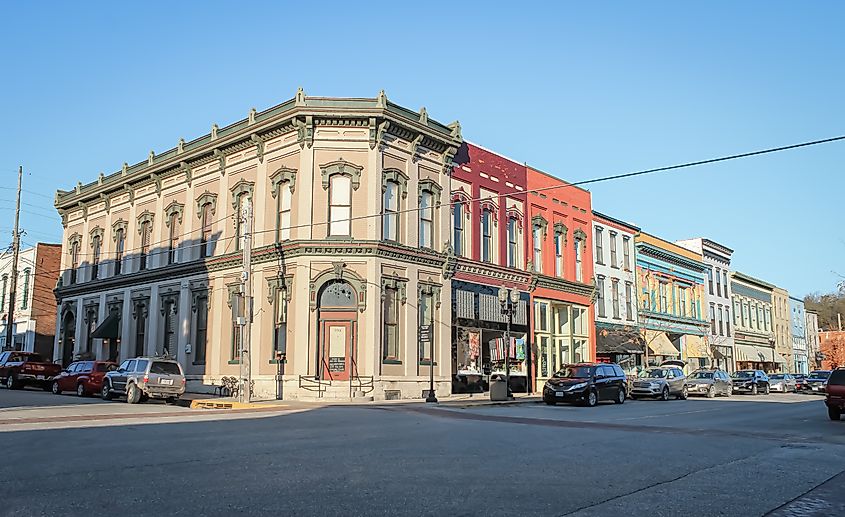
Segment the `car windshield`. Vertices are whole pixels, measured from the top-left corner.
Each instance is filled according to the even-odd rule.
[[[831,371],[814,371],[810,372],[809,377],[813,378],[822,379],[827,379],[830,375]]]
[[[691,379],[712,379],[714,374],[711,372],[694,372],[688,377]]]
[[[784,379],[784,375],[782,374],[775,374],[768,377],[772,380],[780,380]]]
[[[830,376],[828,380],[828,385],[834,385],[838,386],[845,385],[845,369],[839,369],[833,371]]]
[[[159,374],[169,374],[178,375],[181,373],[179,367],[177,363],[169,362],[161,362],[155,361],[152,365],[150,369],[150,373]]]
[[[642,378],[663,378],[667,377],[667,371],[663,369],[659,368],[655,368],[644,371],[640,376]]]
[[[731,376],[734,378],[750,378],[754,377],[755,372],[753,371],[737,371]]]
[[[554,374],[554,378],[589,378],[591,375],[591,367],[587,366],[572,366],[568,367],[565,367]]]

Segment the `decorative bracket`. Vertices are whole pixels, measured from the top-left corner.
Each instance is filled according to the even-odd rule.
[[[314,128],[313,119],[311,115],[306,115],[304,122],[297,117],[293,119],[293,123],[297,130],[297,141],[301,148],[304,148],[307,144],[307,148],[311,148],[313,144]]]
[[[407,279],[396,277],[382,277],[381,288],[381,298],[383,302],[385,298],[385,290],[388,288],[396,289],[399,296],[400,303],[403,305],[407,303]]]
[[[256,146],[256,155],[259,161],[259,163],[263,163],[264,151],[265,144],[263,139],[256,134],[251,134],[250,139]]]
[[[218,165],[221,176],[225,175],[225,169],[226,155],[219,149],[214,149],[213,154],[214,158],[218,161]]]

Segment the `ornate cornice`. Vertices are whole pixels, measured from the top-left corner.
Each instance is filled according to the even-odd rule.
[[[502,267],[491,263],[479,262],[468,259],[459,256],[456,261],[456,266],[455,271],[461,273],[491,278],[496,280],[527,284],[531,282],[532,275],[527,272],[515,269]]]
[[[544,275],[534,275],[536,287],[544,288],[591,298],[595,290],[594,285],[571,281],[561,278]]]

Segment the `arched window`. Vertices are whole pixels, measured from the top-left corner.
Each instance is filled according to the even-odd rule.
[[[579,282],[583,282],[583,247],[584,241],[582,236],[576,235],[574,240],[575,248],[575,280]]]
[[[122,227],[116,230],[115,237],[115,274],[117,275],[121,273],[123,256],[125,249],[125,231]]]
[[[330,177],[329,194],[329,230],[328,234],[331,236],[349,236],[351,233],[351,196],[352,192],[351,177],[341,174],[335,174]]]
[[[169,215],[168,222],[169,229],[168,264],[173,264],[177,262],[177,254],[180,232],[179,214],[177,212],[173,212]]]
[[[213,204],[209,202],[203,204],[200,210],[201,227],[200,246],[200,258],[204,258],[208,256],[208,244],[211,239],[212,233],[212,222]]]
[[[101,238],[99,235],[95,235],[92,239],[92,259],[91,280],[96,280],[98,277],[101,252],[102,245],[101,244]]]
[[[386,240],[398,241],[399,223],[399,184],[394,181],[388,181],[384,184],[383,193],[383,239]]]
[[[290,240],[291,215],[292,193],[290,187],[289,182],[285,182],[278,185],[279,193],[277,198],[278,208],[278,241]]]
[[[139,270],[143,271],[147,269],[147,261],[150,247],[151,233],[152,230],[150,221],[144,221],[141,223],[140,230],[141,244],[139,254],[140,261]]]
[[[492,234],[492,214],[490,210],[485,208],[482,212],[481,224],[482,234],[482,243],[481,258],[483,262],[492,262],[493,249]]]
[[[508,238],[507,257],[507,263],[508,267],[515,268],[517,267],[517,220],[513,217],[508,217],[507,234]]]
[[[464,208],[462,203],[456,203],[453,208],[454,232],[453,240],[454,252],[456,256],[462,256],[464,252],[464,230],[463,226]]]
[[[543,271],[542,264],[542,235],[543,231],[540,225],[535,224],[533,227],[533,263],[534,271],[540,273]]]
[[[77,279],[77,271],[79,264],[79,241],[72,241],[70,247],[71,271],[70,280],[70,284],[75,284]]]
[[[423,190],[420,195],[419,207],[420,209],[419,236],[419,246],[423,248],[433,248],[433,195],[431,191],[427,190]]]

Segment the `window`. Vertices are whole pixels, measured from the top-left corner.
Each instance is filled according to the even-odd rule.
[[[149,362],[148,360],[138,360],[136,364],[135,372],[145,372]]]
[[[179,215],[178,213],[171,213],[169,217],[169,222],[168,257],[168,264],[173,264],[177,262],[177,254],[180,230],[178,221]]]
[[[575,280],[579,282],[583,281],[582,255],[583,243],[581,237],[577,237],[574,239],[575,245]]]
[[[712,303],[710,303],[709,310],[710,321],[711,327],[711,335],[716,335],[716,326],[715,305]]]
[[[334,236],[349,236],[351,232],[351,178],[340,174],[336,174],[330,177],[329,198],[330,203],[329,214],[329,235]]]
[[[383,337],[384,342],[383,347],[383,359],[390,360],[399,360],[398,309],[397,299],[399,290],[394,287],[385,287],[383,303],[383,318],[384,322]]]
[[[724,330],[723,309],[721,305],[717,307],[717,311],[719,336],[724,336]]]
[[[723,281],[724,289],[724,297],[729,297],[729,291],[728,286],[729,286],[727,274],[727,270],[722,270]]]
[[[625,287],[625,296],[626,320],[633,320],[632,291],[632,285],[630,282],[626,282]]]
[[[172,362],[158,361],[154,361],[150,368],[150,373],[154,374],[171,375],[181,375],[182,373],[178,363]]]
[[[86,352],[94,352],[93,339],[94,341],[93,333],[97,326],[97,311],[96,307],[89,307],[86,311],[86,315],[85,320],[87,324],[86,335]]]
[[[595,229],[595,245],[596,255],[595,260],[597,264],[604,264],[603,251],[603,230],[597,226]]]
[[[454,252],[456,256],[463,256],[463,246],[464,238],[463,223],[464,211],[462,203],[458,203],[453,206],[454,231],[453,240]]]
[[[687,293],[687,289],[683,287],[679,287],[678,291],[679,299],[679,315],[683,316],[687,316],[686,303]]]
[[[146,321],[147,317],[145,304],[141,303],[137,303],[135,307],[136,320],[135,335],[135,355],[140,356],[144,355],[146,346],[145,340],[146,336]]]
[[[660,280],[659,285],[659,312],[668,312],[668,283]]]
[[[139,270],[143,271],[147,269],[147,261],[149,252],[151,233],[151,224],[148,220],[141,223],[141,244],[139,256],[140,261]]]
[[[730,321],[731,321],[730,316],[730,308],[726,306],[724,309],[725,309],[725,333],[726,337],[730,337],[731,335],[730,330],[731,326]]]
[[[94,280],[98,278],[99,267],[101,251],[101,238],[99,235],[95,235],[92,239],[92,247],[93,251],[92,255],[92,259],[91,280]]]
[[[247,201],[247,193],[242,193],[237,196],[235,219],[236,217],[236,231],[235,250],[238,251],[243,249],[246,228],[243,210]]]
[[[623,236],[623,266],[625,270],[631,270],[630,259],[630,238],[627,236]]]
[[[611,267],[615,268],[619,267],[618,263],[617,250],[617,234],[611,231],[609,235],[610,245],[611,263]]]
[[[746,327],[750,328],[751,325],[750,320],[750,316],[748,308],[748,304],[744,302],[741,302],[741,323],[742,327]]]
[[[125,231],[122,227],[116,231],[115,238],[115,275],[120,275],[122,268],[122,263],[125,247]]]
[[[27,267],[23,272],[23,279],[22,294],[21,309],[24,310],[28,308],[29,296],[29,287],[31,270]]]
[[[418,314],[419,312],[419,325],[431,325],[433,314],[433,296],[431,292],[422,292],[420,295]],[[426,362],[430,364],[432,359],[431,358],[432,340],[420,343],[419,358],[419,362]]]
[[[383,201],[383,240],[398,241],[399,213],[399,203],[398,198],[399,186],[397,182],[391,181],[387,181],[384,186]]]
[[[432,208],[433,195],[431,191],[423,190],[420,196],[419,246],[423,248],[432,248],[433,238],[433,206]]]
[[[508,233],[508,243],[507,254],[508,252],[507,263],[508,267],[517,268],[517,223],[516,218],[510,217],[508,220],[507,235]]]
[[[163,339],[162,348],[166,355],[174,355],[177,351],[176,322],[176,303],[171,298],[163,302],[164,318]]]
[[[482,225],[482,261],[487,262],[492,262],[492,254],[493,250],[491,221],[492,217],[491,211],[485,208],[482,212],[482,217],[481,221]]]
[[[563,272],[563,253],[564,245],[563,234],[559,233],[556,233],[554,243],[555,241],[555,276],[559,277],[563,277],[564,273]]]
[[[601,276],[597,276],[596,286],[597,294],[596,302],[597,312],[599,317],[606,317],[605,304],[605,277]]]
[[[538,331],[547,332],[549,329],[549,324],[548,320],[549,314],[549,306],[547,303],[535,301],[535,330]]]
[[[291,218],[292,195],[289,182],[284,182],[278,185],[278,196],[277,200],[278,206],[278,219],[277,223],[278,231],[278,241],[290,240]]]
[[[535,272],[542,273],[542,245],[543,231],[541,226],[535,225],[533,228],[533,266]]]
[[[208,321],[208,296],[199,296],[196,300],[196,327],[194,339],[194,364],[205,364],[206,360],[207,337]]]
[[[764,316],[765,330],[767,331],[771,330],[771,313],[770,308],[766,307],[764,312]]]
[[[2,277],[2,291],[0,291],[0,311],[5,311],[5,303],[6,295],[8,280],[8,275],[4,274]]]
[[[201,225],[200,248],[200,258],[206,258],[208,255],[208,245],[211,238],[212,228],[212,203],[207,203],[202,206],[201,213]]]
[[[231,296],[232,304],[231,308],[232,312],[231,341],[230,360],[235,362],[240,361],[241,347],[242,340],[241,325],[238,324],[238,319],[244,316],[243,307],[243,296],[238,293],[233,293]]]
[[[708,286],[709,294],[712,295],[714,294],[713,284],[712,271],[709,269],[706,270]]]
[[[613,311],[613,318],[620,319],[620,311],[619,288],[619,283],[618,279],[613,278],[611,283]]]
[[[276,359],[280,356],[286,356],[287,320],[287,291],[284,289],[276,289],[273,306],[274,314],[273,355],[272,359]]]
[[[720,297],[722,296],[721,283],[721,277],[722,279],[721,270],[718,268],[715,269],[716,283],[716,291],[718,296]]]
[[[70,284],[76,284],[79,255],[79,241],[75,241],[71,243],[70,251],[71,261]]]

